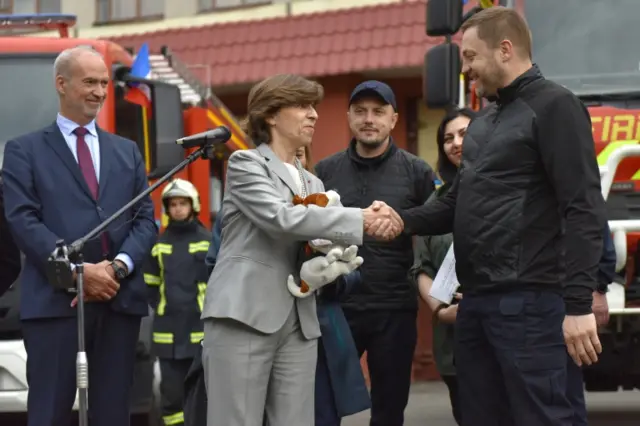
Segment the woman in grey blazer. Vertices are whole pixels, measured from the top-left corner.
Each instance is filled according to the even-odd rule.
[[[319,84],[294,75],[279,75],[267,79],[253,87],[248,98],[247,134],[258,148],[233,152],[228,162],[226,187],[222,210],[222,240],[215,267],[209,281],[202,317],[204,321],[203,366],[205,371],[208,400],[207,426],[263,426],[263,414],[269,426],[312,426],[314,421],[314,381],[319,331],[315,297],[296,299],[288,292],[286,282],[290,274],[298,275],[297,257],[301,242],[322,238],[347,246],[362,244],[363,229],[371,225],[379,231],[379,224],[384,223],[390,235],[398,235],[402,223],[391,209],[328,208],[293,206],[292,197],[296,194],[302,196],[325,191],[321,181],[303,169],[295,155],[297,148],[311,144],[317,117],[314,106],[323,98],[323,88]]]

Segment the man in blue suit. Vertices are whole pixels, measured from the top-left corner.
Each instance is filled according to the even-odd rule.
[[[46,263],[59,238],[70,243],[88,233],[147,187],[144,161],[134,142],[106,132],[97,127],[95,120],[106,97],[109,78],[108,70],[101,56],[89,47],[80,46],[62,52],[55,61],[55,87],[59,96],[60,108],[56,121],[48,127],[9,141],[5,148],[3,165],[5,214],[16,243],[26,258],[22,274],[21,315],[24,344],[28,355],[27,376],[29,385],[28,408],[28,426],[62,426],[70,423],[76,390],[75,360],[78,347],[76,309],[73,295],[51,286],[45,276]],[[129,425],[129,407],[136,348],[141,318],[148,314],[147,291],[141,270],[158,234],[151,201],[148,197],[113,223],[105,233],[86,244],[83,251],[85,262],[84,290],[86,295],[86,340],[90,382],[89,393],[90,425],[95,426]]]

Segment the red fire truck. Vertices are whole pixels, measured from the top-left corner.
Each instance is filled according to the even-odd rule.
[[[152,98],[150,115],[141,106],[127,102],[125,96],[133,54],[123,47],[109,41],[76,39],[68,36],[69,28],[75,24],[75,15],[9,15],[0,17],[0,89],[3,98],[0,104],[0,164],[5,143],[12,138],[46,126],[54,120],[58,109],[58,102],[53,83],[53,64],[56,57],[62,50],[79,45],[91,45],[102,54],[112,74],[107,98],[97,120],[98,125],[105,130],[128,138],[137,142],[144,157],[150,182],[160,177],[185,158],[184,150],[174,143],[176,139],[224,125],[232,131],[232,138],[216,152],[216,159],[211,161],[197,160],[177,175],[194,183],[200,193],[202,208],[200,219],[207,226],[211,226],[211,218],[220,204],[225,160],[233,150],[248,148],[247,140],[236,121],[208,87],[191,76],[186,65],[182,64],[166,49],[153,56],[152,60],[173,71],[170,80],[158,73],[157,77],[143,81],[149,86]],[[18,304],[21,289],[15,284],[0,301],[0,413],[26,411],[27,387],[25,368],[26,355],[20,335]],[[141,328],[132,406],[135,413],[148,413],[156,406],[152,389],[154,370],[150,344],[151,333],[148,318]],[[39,30],[58,30],[59,37],[24,36],[18,32]],[[157,220],[160,225],[163,214],[159,188],[153,195]]]
[[[590,112],[598,163],[600,167],[603,192],[607,205],[609,222],[616,248],[618,277],[609,286],[608,299],[611,317],[610,324],[600,329],[603,352],[597,364],[584,370],[586,390],[609,391],[640,389],[640,234],[640,212],[635,202],[640,198],[640,64],[636,46],[640,30],[636,22],[640,13],[640,2],[635,0],[619,1],[614,7],[599,0],[490,0],[475,1],[445,0],[430,3],[427,7],[427,33],[433,36],[445,36],[445,42],[427,51],[424,70],[425,98],[428,106],[440,108],[455,104],[481,109],[484,101],[477,98],[473,87],[468,87],[461,75],[460,52],[456,42],[461,21],[485,7],[500,6],[515,8],[525,17],[531,29],[533,41],[533,58],[546,77],[567,87],[580,97]]]

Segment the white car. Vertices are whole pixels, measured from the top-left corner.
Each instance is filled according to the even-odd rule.
[[[27,413],[27,407],[28,385],[26,375],[26,366],[27,356],[20,332],[19,309],[20,285],[14,284],[0,300],[0,413]],[[159,385],[160,375],[159,368],[156,358],[151,354],[152,318],[152,310],[150,316],[144,318],[141,325],[140,336],[136,353],[136,361],[132,394],[132,413],[137,416],[146,416],[149,420],[148,425],[162,425],[159,403]],[[78,400],[77,395],[73,410],[78,410]]]

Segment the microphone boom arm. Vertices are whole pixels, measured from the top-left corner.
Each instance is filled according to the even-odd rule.
[[[170,179],[176,174],[199,158],[205,159],[209,157],[209,150],[213,148],[213,145],[204,145],[193,152],[186,158],[145,190],[99,225],[83,237],[73,242],[68,248],[67,255],[72,256],[80,252],[86,242],[98,236],[123,214],[155,190],[164,183]]]

